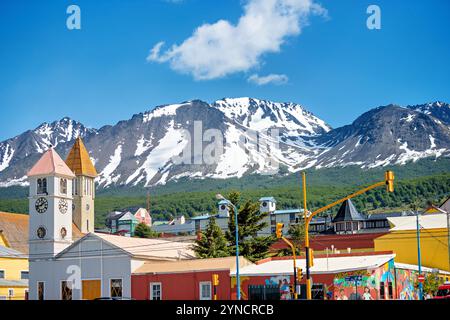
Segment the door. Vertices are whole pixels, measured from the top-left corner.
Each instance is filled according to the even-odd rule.
[[[101,297],[101,280],[82,280],[82,299],[85,300],[93,300]]]

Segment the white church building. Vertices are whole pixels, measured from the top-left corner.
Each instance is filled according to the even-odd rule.
[[[103,297],[122,299],[131,297],[131,273],[148,261],[171,261],[196,258],[188,243],[153,239],[131,238],[93,232],[94,228],[94,211],[95,187],[94,180],[97,174],[82,140],[78,138],[66,161],[62,160],[55,150],[51,149],[44,153],[40,159],[28,173],[30,186],[29,197],[29,300],[90,300]],[[85,235],[77,239],[73,238],[73,227],[78,229]]]

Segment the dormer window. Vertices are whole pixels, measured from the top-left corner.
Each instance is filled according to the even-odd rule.
[[[42,178],[37,180],[37,194],[48,194],[47,191],[47,180],[46,178]]]
[[[61,194],[66,195],[67,193],[67,179],[61,178],[60,181],[60,192]]]

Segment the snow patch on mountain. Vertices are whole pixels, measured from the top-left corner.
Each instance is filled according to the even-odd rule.
[[[4,150],[2,150],[3,156],[0,160],[0,172],[1,172],[7,168],[8,168],[9,164],[12,159],[14,155],[15,150],[8,145],[7,144],[5,148],[4,146]]]
[[[120,176],[113,176],[113,174],[120,164],[121,162],[122,149],[122,145],[119,145],[116,149],[113,155],[111,155],[110,160],[108,164],[102,171],[99,176],[98,181],[101,184],[105,184],[103,185],[108,186],[114,182],[116,182]]]
[[[181,155],[188,142],[188,141],[184,136],[184,130],[176,129],[173,119],[169,124],[169,126],[164,136],[156,147],[152,149],[149,155],[147,155],[145,162],[132,174],[126,179],[126,184],[133,182],[133,185],[136,185],[145,179],[145,186],[149,185],[151,180],[158,174],[162,172],[162,176],[157,183],[162,184],[166,182],[168,177],[166,173],[168,169],[174,162],[172,158]]]
[[[149,112],[144,113],[143,119],[143,123],[150,122],[153,118],[157,118],[165,116],[172,116],[176,115],[176,113],[177,109],[186,104],[170,104],[172,105],[167,105],[158,107]]]
[[[247,165],[249,161],[249,157],[245,150],[241,145],[242,137],[242,131],[238,130],[235,126],[229,126],[225,134],[227,143],[224,147],[224,151],[220,158],[219,162],[212,177],[215,178],[219,178],[223,179],[233,177],[241,177],[248,170]]]

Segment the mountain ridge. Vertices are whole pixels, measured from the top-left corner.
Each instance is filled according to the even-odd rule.
[[[86,127],[81,123],[66,117],[51,123],[44,123],[34,129],[0,143],[0,187],[26,185],[26,172],[46,149],[53,147],[64,157],[68,152],[75,138],[82,137],[100,174],[97,181],[101,188],[117,185],[130,186],[152,186],[183,178],[206,178],[223,179],[251,174],[265,174],[274,170],[273,161],[278,162],[283,170],[294,172],[308,168],[339,167],[354,165],[366,168],[405,163],[428,157],[450,156],[450,105],[440,101],[404,107],[393,104],[372,109],[364,113],[350,124],[334,129],[301,105],[290,102],[277,102],[247,97],[235,98],[225,98],[209,103],[197,99],[175,104],[157,106],[151,110],[135,114],[129,119],[95,129]],[[189,138],[196,134],[195,121],[201,121],[203,134],[214,128],[222,134],[223,153],[217,157],[215,163],[196,162],[197,153],[191,154],[186,158],[189,163],[176,163],[175,159],[191,148]],[[271,149],[271,145],[259,145],[260,139],[279,143],[279,149]],[[205,150],[211,141],[201,141],[201,151]],[[275,139],[270,135],[276,130],[280,133]],[[205,154],[200,154],[201,159],[205,160]]]

